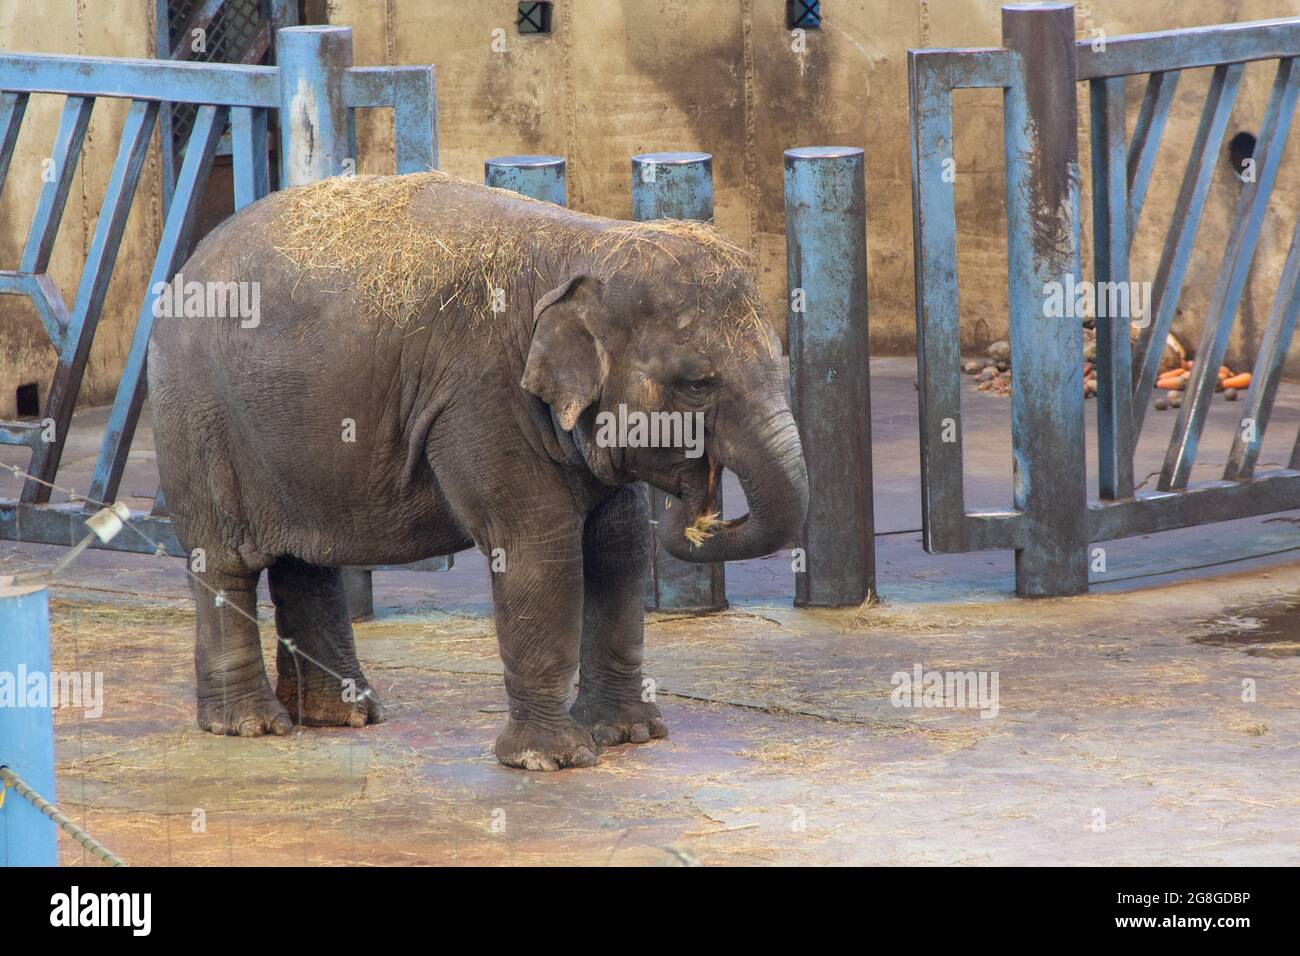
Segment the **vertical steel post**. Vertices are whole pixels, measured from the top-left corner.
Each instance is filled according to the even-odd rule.
[[[352,66],[352,30],[345,26],[304,26],[283,28],[276,33],[276,58],[280,82],[280,183],[282,188],[297,186],[345,173],[352,142],[351,117],[342,93],[345,71]],[[373,615],[373,571],[365,568],[344,568],[343,574],[352,620],[363,620]]]
[[[0,704],[0,763],[24,778],[31,787],[51,802],[55,801],[54,743],[49,691],[50,663],[48,592],[42,587],[15,587],[0,585],[0,674],[13,682],[14,699]],[[57,866],[56,826],[27,801],[9,790],[0,809],[0,866]],[[30,679],[37,676],[46,684],[43,700],[29,695]]]
[[[632,159],[632,218],[637,221],[671,218],[709,221],[713,220],[712,156],[706,153],[668,152],[636,155]],[[659,551],[656,537],[652,534],[652,562],[647,583],[647,607],[660,610],[693,611],[719,610],[726,607],[724,564],[690,564]],[[648,488],[651,523],[657,523],[670,498],[657,489]],[[717,508],[722,509],[721,487],[718,488]],[[671,499],[672,506],[683,507],[679,500]]]
[[[810,508],[799,538],[803,571],[796,569],[795,605],[824,607],[857,606],[875,589],[866,251],[865,170],[862,148],[817,147],[786,150],[784,162],[784,193],[790,306],[788,316],[791,404],[802,441],[809,475]]]
[[[1129,280],[1129,202],[1127,194],[1127,158],[1125,96],[1125,76],[1092,81],[1090,94],[1093,185],[1094,278],[1100,290],[1105,282],[1126,285]],[[1132,360],[1129,330],[1133,315],[1112,316],[1109,309],[1099,309],[1096,318],[1096,344],[1099,495],[1108,500],[1133,496],[1133,475]]]
[[[1002,7],[1003,45],[1017,53],[1018,72],[1004,97],[1009,291],[1013,380],[1012,413],[1015,506],[1025,515],[1026,539],[1015,560],[1016,590],[1020,596],[1058,596],[1087,591],[1086,485],[1081,320],[1069,309],[1054,317],[1049,302],[1056,284],[1069,291],[1080,276],[1079,183],[1073,6],[1065,2]]]
[[[484,181],[487,186],[506,189],[534,199],[543,200],[563,207],[567,204],[566,165],[562,157],[546,155],[515,155],[490,158],[485,162]]]
[[[349,157],[349,113],[342,93],[345,71],[352,66],[352,33],[350,28],[335,26],[305,26],[280,29],[276,36],[276,54],[280,83],[281,186],[290,187],[341,174]]]

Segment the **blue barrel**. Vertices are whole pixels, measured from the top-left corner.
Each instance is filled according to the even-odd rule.
[[[21,777],[49,802],[55,802],[54,746],[51,704],[48,594],[44,587],[8,587],[0,584],[0,680],[5,686],[0,688],[0,763]],[[10,788],[0,811],[0,866],[53,866],[57,864],[56,825]],[[37,694],[40,683],[45,683],[44,695]]]
[[[542,200],[564,207],[567,203],[566,164],[562,157],[546,155],[516,155],[490,158],[485,163],[484,181],[487,186],[506,189],[534,199]]]

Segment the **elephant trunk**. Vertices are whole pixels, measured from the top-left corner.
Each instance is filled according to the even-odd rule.
[[[800,439],[790,411],[783,401],[779,410],[759,416],[745,427],[718,438],[716,445],[717,462],[736,472],[750,508],[743,517],[704,528],[707,537],[697,534],[698,544],[688,539],[685,532],[711,509],[712,495],[699,502],[687,501],[686,507],[670,508],[662,514],[659,526],[659,543],[668,553],[680,559],[696,563],[743,560],[763,556],[793,543],[802,527],[808,504],[808,480]]]

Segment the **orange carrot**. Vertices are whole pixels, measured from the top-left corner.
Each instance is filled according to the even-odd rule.
[[[1252,376],[1250,372],[1246,372],[1223,380],[1222,384],[1225,389],[1229,388],[1238,390],[1246,388],[1250,385]]]

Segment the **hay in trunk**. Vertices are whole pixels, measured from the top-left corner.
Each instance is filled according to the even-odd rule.
[[[717,512],[709,514],[702,515],[684,529],[683,534],[693,548],[698,548],[707,540],[714,536],[714,528],[724,524]]]

